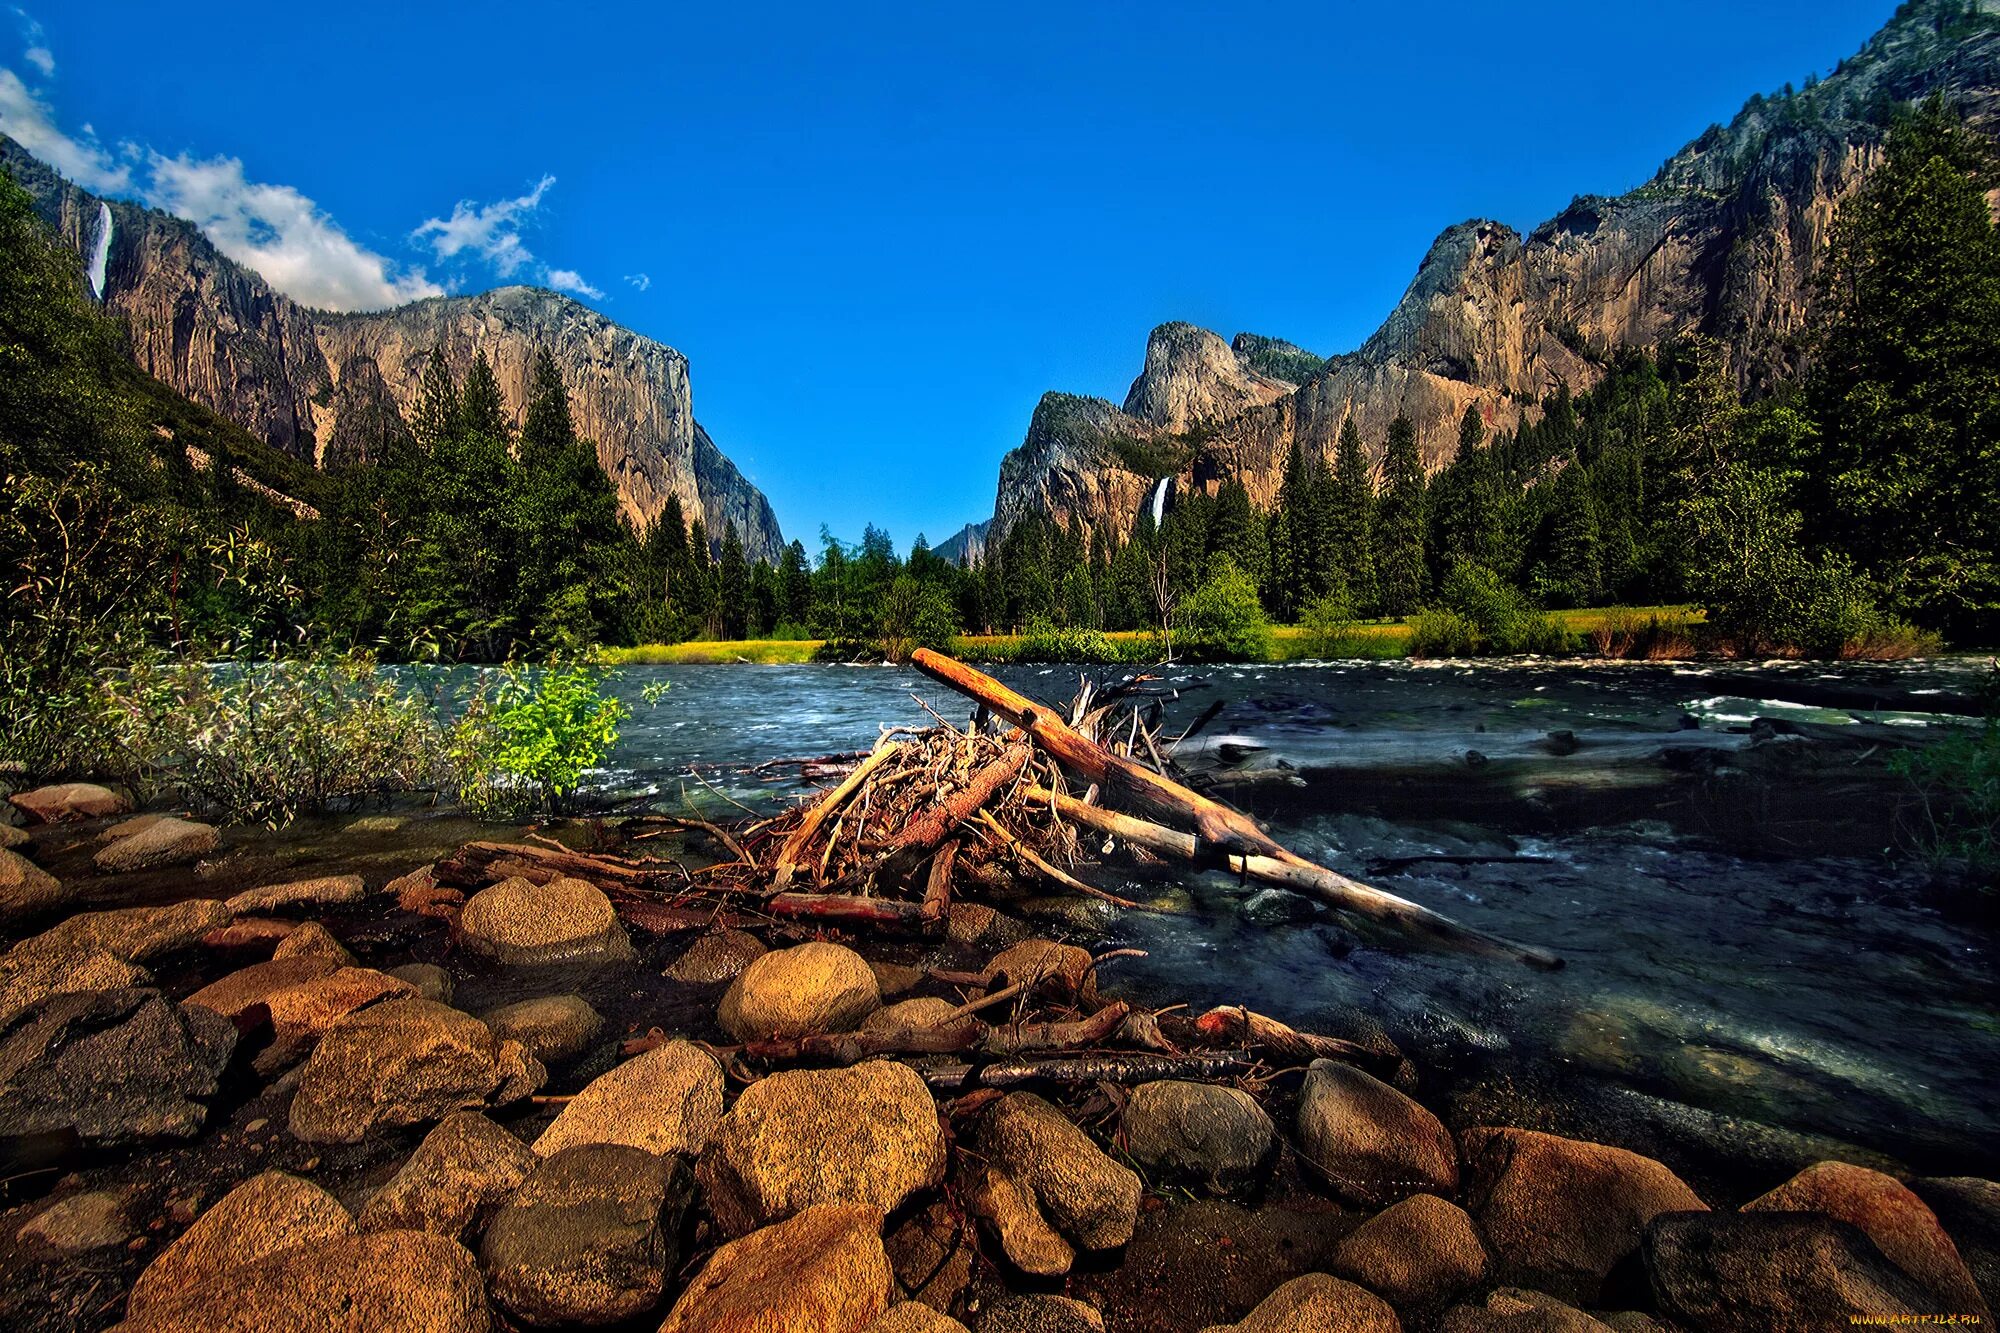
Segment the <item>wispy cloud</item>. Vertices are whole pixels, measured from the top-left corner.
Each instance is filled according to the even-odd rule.
[[[653,282],[649,274],[640,271],[640,273],[624,275],[624,281],[631,285],[641,292],[648,291]]]
[[[544,175],[531,191],[519,197],[482,205],[466,199],[455,204],[449,219],[429,218],[411,233],[416,240],[428,242],[440,259],[451,259],[469,251],[487,260],[500,276],[510,276],[534,258],[519,235],[522,224],[539,207],[545,194],[555,183],[554,175]]]
[[[0,68],[0,130],[20,144],[23,148],[84,188],[102,193],[128,190],[132,183],[130,167],[102,146],[88,130],[79,138],[61,131],[48,104],[11,69]]]
[[[557,290],[585,296],[594,299],[602,299],[606,293],[587,282],[580,274],[573,270],[553,268],[544,268],[543,277],[549,286]]]
[[[11,9],[18,22],[21,36],[24,46],[24,58],[38,69],[44,78],[51,77],[55,74],[55,62],[52,50],[48,47],[43,26],[22,8],[17,6]]]

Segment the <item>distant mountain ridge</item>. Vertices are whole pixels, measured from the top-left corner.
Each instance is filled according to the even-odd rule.
[[[1274,506],[1286,458],[1295,440],[1330,460],[1343,422],[1351,416],[1377,461],[1392,418],[1408,415],[1429,468],[1450,460],[1465,409],[1475,405],[1491,431],[1512,430],[1561,384],[1579,393],[1595,383],[1618,347],[1655,348],[1676,336],[1700,332],[1723,340],[1743,387],[1753,391],[1796,374],[1814,270],[1840,205],[1878,161],[1892,108],[1942,92],[1983,135],[2000,134],[2000,0],[1913,0],[1832,75],[1776,97],[1754,96],[1727,126],[1713,126],[1668,160],[1648,183],[1620,197],[1581,196],[1526,237],[1495,221],[1472,220],[1447,228],[1434,242],[1396,308],[1360,349],[1323,360],[1281,341],[1243,333],[1232,342],[1187,324],[1163,324],[1149,337],[1144,366],[1122,405],[1056,392],[1042,397],[1021,445],[1003,458],[986,543],[998,542],[1020,516],[1035,511],[1090,533],[1126,534],[1163,476],[1174,475],[1177,488],[1240,479],[1259,509]]]
[[[429,351],[439,346],[460,382],[479,352],[490,360],[510,413],[523,412],[536,348],[546,345],[561,369],[579,434],[592,440],[629,517],[643,526],[658,515],[671,494],[719,545],[726,525],[734,524],[749,557],[777,562],[784,544],[774,510],[694,419],[687,361],[680,352],[620,326],[578,302],[549,290],[511,285],[476,295],[437,297],[378,312],[343,314],[313,310],[279,293],[257,274],[223,255],[191,223],[129,202],[100,199],[67,181],[2,135],[0,159],[35,200],[39,212],[74,252],[101,301],[129,329],[132,360],[152,376],[295,458],[321,468],[366,458],[355,423],[386,404],[401,413],[413,401]]]

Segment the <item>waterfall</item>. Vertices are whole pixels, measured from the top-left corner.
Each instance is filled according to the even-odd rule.
[[[100,210],[91,258],[88,269],[88,276],[94,295],[101,301],[104,296],[108,261],[113,225],[113,218],[108,203],[100,201]]]
[[[1153,492],[1149,506],[1153,521],[1156,529],[1162,524],[1169,491],[1172,479],[1170,475],[1159,479]]]

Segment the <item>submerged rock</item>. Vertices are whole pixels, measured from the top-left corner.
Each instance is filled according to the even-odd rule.
[[[721,1002],[718,1017],[721,1027],[742,1042],[850,1031],[881,1005],[879,988],[872,971],[858,953],[841,945],[813,942],[765,954],[749,964],[730,985]]]
[[[290,1113],[290,1129],[299,1139],[317,1143],[355,1143],[377,1126],[406,1126],[438,1120],[453,1111],[482,1104],[503,1105],[525,1096],[541,1085],[546,1071],[514,1042],[499,1041],[484,1024],[469,1015],[429,1001],[404,996],[344,1016],[332,1025],[304,1066]]]
[[[1134,1088],[1120,1125],[1128,1152],[1140,1164],[1175,1176],[1200,1178],[1218,1192],[1250,1182],[1271,1156],[1276,1143],[1273,1123],[1253,1097],[1237,1088],[1165,1079]]]
[[[723,1115],[724,1082],[721,1068],[710,1054],[686,1041],[673,1041],[631,1058],[591,1082],[573,1098],[536,1141],[533,1149],[544,1158],[573,1145],[592,1143],[622,1144],[661,1154],[698,1155],[706,1147]]]
[[[946,1145],[936,1106],[921,1075],[900,1062],[873,1060],[848,1068],[775,1072],[747,1088],[722,1121],[697,1170],[705,1201],[725,1234],[739,1235],[821,1203],[863,1203],[889,1214],[916,1191],[938,1184],[944,1172]]]
[[[1338,1193],[1361,1204],[1380,1207],[1422,1191],[1450,1196],[1458,1185],[1457,1155],[1450,1135],[1431,1112],[1398,1090],[1351,1066],[1326,1059],[1311,1062],[1299,1098],[1296,1122],[1298,1152],[1303,1160]]]
[[[1032,1195],[1044,1215],[1077,1247],[1090,1250],[1114,1249],[1128,1243],[1134,1230],[1142,1187],[1137,1175],[1104,1154],[1094,1141],[1053,1106],[1033,1093],[1014,1092],[1000,1099],[985,1113],[978,1135],[990,1162]]]
[[[23,1014],[0,1041],[0,1137],[69,1131],[92,1143],[124,1143],[159,1137],[192,1137],[202,1126],[237,1037],[231,1024],[208,1009],[177,1006],[153,989],[132,988],[54,995]]]
[[[438,965],[425,963],[413,963],[387,969],[387,975],[410,984],[422,998],[446,1005],[452,1002],[455,986],[451,973]]]
[[[603,1018],[587,1001],[573,993],[538,997],[498,1007],[479,1016],[501,1038],[519,1041],[529,1054],[546,1065],[570,1060],[588,1049],[603,1028]]]
[[[0,925],[8,925],[59,906],[73,897],[74,891],[65,887],[62,882],[16,852],[0,847]]]
[[[1294,1279],[1277,1288],[1236,1325],[1211,1326],[1203,1333],[1401,1333],[1401,1324],[1391,1307],[1377,1296],[1357,1286],[1325,1274],[1312,1273]]]
[[[48,824],[77,821],[126,813],[131,807],[126,798],[104,787],[87,783],[68,783],[46,786],[10,796],[9,803],[22,812],[31,822]]]
[[[369,1199],[357,1218],[362,1231],[419,1230],[458,1239],[481,1211],[505,1199],[531,1174],[539,1160],[526,1144],[479,1113],[462,1110],[448,1115],[427,1135],[396,1175]]]
[[[1440,1305],[1484,1283],[1490,1258],[1473,1221],[1461,1208],[1434,1195],[1418,1194],[1399,1202],[1366,1222],[1343,1239],[1333,1254],[1333,1271],[1373,1290],[1400,1308],[1425,1308]]]
[[[879,1234],[883,1216],[864,1204],[829,1204],[809,1208],[786,1221],[722,1245],[674,1304],[658,1333],[775,1333],[780,1330],[820,1333],[861,1333],[887,1309],[894,1285],[892,1271]]]
[[[665,969],[664,976],[685,984],[712,984],[733,980],[751,963],[769,951],[760,940],[744,931],[722,928],[703,934],[684,953]]]
[[[359,874],[320,877],[258,887],[239,893],[227,900],[226,905],[233,914],[248,915],[301,905],[338,905],[361,902],[365,895],[365,886]]]
[[[466,902],[459,920],[460,941],[468,950],[507,965],[530,965],[576,961],[623,962],[636,955],[609,899],[600,889],[581,880],[559,877],[541,886],[517,877],[483,889]]]
[[[93,861],[99,870],[108,873],[127,873],[182,864],[214,851],[219,845],[219,835],[211,825],[174,818],[163,818],[139,831],[116,840],[98,851]]]
[[[539,1325],[614,1323],[651,1309],[663,1295],[667,1275],[678,1261],[677,1231],[692,1188],[684,1162],[622,1145],[594,1144],[568,1148],[546,1159],[495,1214],[484,1235],[479,1255],[494,1300],[517,1318]]]

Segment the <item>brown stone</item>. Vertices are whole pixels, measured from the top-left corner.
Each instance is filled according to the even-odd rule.
[[[722,1117],[724,1094],[723,1072],[711,1055],[686,1041],[673,1041],[634,1057],[596,1078],[574,1097],[535,1142],[534,1151],[545,1157],[570,1146],[589,1143],[623,1144],[653,1152],[696,1156],[706,1147]]]
[[[664,976],[685,984],[714,984],[735,979],[751,962],[768,952],[766,946],[754,936],[739,930],[721,928],[704,933],[678,958],[665,969]]]
[[[0,848],[0,924],[9,924],[49,910],[67,901],[74,893],[54,877],[16,852]]]
[[[282,1172],[269,1170],[234,1187],[154,1259],[134,1283],[127,1307],[128,1318],[136,1318],[169,1301],[175,1294],[209,1284],[226,1270],[251,1264],[282,1251],[350,1236],[355,1231],[354,1220],[336,1198],[316,1185]]]
[[[1422,1191],[1451,1196],[1458,1186],[1458,1159],[1449,1133],[1431,1112],[1394,1088],[1349,1065],[1326,1059],[1311,1062],[1299,1098],[1296,1122],[1298,1155],[1339,1194],[1361,1204],[1381,1207]]]
[[[220,844],[219,833],[210,825],[173,818],[165,818],[136,833],[118,839],[99,850],[93,859],[97,868],[106,873],[127,873],[184,864],[216,850]]]
[[[1462,1209],[1433,1195],[1420,1193],[1391,1206],[1348,1235],[1334,1251],[1333,1270],[1379,1294],[1398,1307],[1426,1307],[1441,1304],[1484,1283],[1490,1258],[1473,1222]]]
[[[990,1161],[1015,1182],[1032,1193],[1044,1216],[1078,1248],[1094,1250],[1117,1248],[1131,1239],[1143,1186],[1135,1173],[1109,1158],[1092,1139],[1053,1106],[1035,1094],[1018,1092],[1003,1097],[989,1109],[980,1124],[980,1142]]]
[[[111,816],[129,811],[130,803],[123,797],[101,786],[85,783],[67,783],[42,787],[9,797],[9,802],[33,823],[59,823]]]
[[[887,1309],[894,1285],[890,1265],[880,1239],[881,1214],[864,1204],[829,1204],[810,1208],[779,1224],[752,1233],[722,1246],[678,1299],[660,1329],[660,1333],[860,1333]]]
[[[831,943],[813,942],[768,953],[752,961],[733,981],[721,1000],[718,1016],[721,1026],[740,1042],[850,1031],[880,1006],[879,988],[866,962],[851,949]]]
[[[1308,1274],[1281,1285],[1240,1321],[1231,1326],[1212,1326],[1203,1333],[1401,1333],[1401,1323],[1389,1305],[1366,1290],[1325,1274]]]
[[[339,905],[361,902],[365,895],[364,881],[357,875],[325,876],[258,887],[239,893],[226,901],[226,906],[237,915],[266,912],[302,905]]]
[[[522,1141],[477,1112],[463,1111],[447,1115],[424,1139],[396,1175],[370,1198],[357,1217],[362,1231],[419,1230],[459,1239],[481,1211],[504,1200],[530,1175],[539,1159]]]
[[[635,953],[608,897],[597,887],[581,880],[560,877],[540,885],[518,877],[483,889],[466,902],[458,922],[461,943],[469,950],[507,965],[529,965],[590,960],[609,962],[627,961]]]

